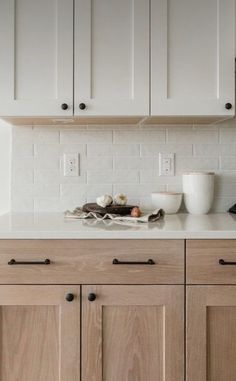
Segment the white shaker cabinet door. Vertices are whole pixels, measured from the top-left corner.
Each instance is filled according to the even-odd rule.
[[[42,116],[73,115],[73,0],[0,0],[0,39],[0,116]],[[68,108],[63,110],[62,103],[68,104]]]
[[[92,116],[110,116],[149,115],[149,0],[75,0],[75,98],[74,111],[75,115]]]
[[[219,115],[231,117],[235,112],[234,97],[235,86],[234,75],[234,57],[235,53],[234,42],[234,0],[151,0],[151,115]]]

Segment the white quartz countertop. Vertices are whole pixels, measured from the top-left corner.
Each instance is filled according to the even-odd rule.
[[[113,222],[109,220],[98,222],[94,220],[69,220],[65,219],[62,213],[42,213],[38,214],[24,213],[14,213],[0,216],[0,239],[236,239],[236,215],[224,214],[212,214],[199,216],[186,214],[166,215],[164,220],[154,223],[143,224],[139,223],[127,225],[123,223]]]

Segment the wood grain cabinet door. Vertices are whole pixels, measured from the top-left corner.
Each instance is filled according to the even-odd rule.
[[[187,289],[187,381],[236,381],[236,286],[189,286]]]
[[[80,313],[79,288],[74,286],[0,286],[0,381],[80,381],[80,355],[79,351],[80,345]],[[65,299],[69,292],[74,295],[74,300],[69,302]]]
[[[82,307],[82,381],[184,381],[184,291],[182,286],[107,286],[83,286]],[[93,300],[96,294],[96,300],[89,301],[88,297]]]

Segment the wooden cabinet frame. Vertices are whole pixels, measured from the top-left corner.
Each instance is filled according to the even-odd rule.
[[[140,340],[144,346],[150,341],[147,351],[154,347],[153,338],[150,334],[150,322],[156,316],[153,332],[153,337],[158,336],[156,361],[161,366],[157,372],[153,365],[144,371],[148,380],[185,381],[205,381],[210,377],[216,381],[221,381],[226,375],[227,381],[231,381],[236,371],[229,361],[226,354],[220,354],[221,335],[225,339],[222,345],[226,352],[235,353],[236,321],[236,266],[222,267],[220,275],[216,274],[216,268],[210,273],[211,266],[219,266],[220,253],[226,261],[233,261],[236,257],[236,248],[235,241],[184,240],[161,243],[161,241],[149,243],[145,241],[132,242],[132,259],[136,261],[135,252],[136,247],[138,260],[142,259],[142,244],[147,245],[145,255],[151,246],[155,254],[155,245],[159,244],[156,255],[159,255],[159,264],[164,274],[170,268],[169,275],[173,276],[175,270],[179,274],[181,266],[176,267],[169,254],[168,265],[164,263],[164,248],[168,247],[171,253],[176,249],[175,258],[179,255],[183,264],[183,271],[190,264],[192,279],[185,270],[177,283],[145,283],[149,276],[141,274],[149,269],[138,269],[132,265],[132,270],[122,267],[123,271],[140,271],[140,279],[140,284],[123,284],[120,271],[114,281],[115,273],[109,275],[112,284],[101,284],[102,280],[101,273],[96,279],[96,271],[113,272],[111,267],[104,267],[104,263],[91,268],[90,281],[92,273],[94,282],[87,283],[84,277],[82,284],[58,285],[47,284],[41,285],[11,284],[12,275],[5,284],[0,285],[0,305],[3,309],[2,315],[6,322],[12,321],[8,308],[3,306],[15,306],[15,312],[21,311],[21,307],[56,306],[60,309],[60,358],[58,363],[60,368],[60,381],[78,381],[82,370],[82,381],[102,381],[103,373],[109,379],[116,380],[110,363],[116,361],[117,353],[113,348],[114,338],[111,325],[116,322],[115,334],[119,337],[119,345],[128,348],[126,337],[130,333],[132,340],[133,314],[138,317],[134,325],[138,333],[140,325],[145,324],[145,331]],[[8,242],[3,240],[0,244],[0,256],[2,250],[2,273],[7,256],[20,259],[25,249],[38,256],[42,247],[50,251],[56,242],[44,242],[39,250],[36,242],[16,241]],[[113,241],[116,249],[111,253],[122,259],[130,254],[124,242]],[[69,257],[81,254],[76,251],[76,241],[62,243],[64,249],[71,250]],[[127,362],[125,356],[120,356],[118,370],[122,369],[121,379],[127,376]],[[109,253],[113,244],[102,242],[100,249],[107,253],[110,265],[111,259]],[[119,322],[120,317],[129,316],[132,323],[130,330]],[[19,266],[18,270],[25,274],[35,271],[30,266],[26,269]],[[193,274],[193,263],[204,257],[199,263],[199,270]],[[209,345],[211,345],[215,357],[211,357],[211,368],[209,368]],[[141,346],[137,344],[137,354],[145,359],[146,352],[142,354]],[[70,302],[66,301],[66,293],[74,293],[74,299]],[[92,264],[94,246],[87,250]],[[223,284],[223,275],[231,281],[232,285]],[[92,301],[88,300],[89,293],[94,293],[97,297]],[[132,344],[128,352],[131,358],[135,350]],[[83,252],[81,258],[86,269],[86,257]],[[16,321],[19,326],[23,320],[24,313]],[[199,284],[202,278],[207,279],[208,284]],[[86,242],[82,242],[82,252],[86,251]],[[109,339],[102,344],[104,332]],[[139,374],[138,369],[133,370],[132,376]],[[8,337],[4,335],[5,345],[8,345]],[[216,278],[221,284],[211,284]],[[118,334],[126,330],[126,334],[122,336]],[[158,277],[159,282],[163,282],[163,277]],[[59,267],[61,255],[57,257]],[[15,341],[9,337],[10,345]],[[34,309],[32,315],[35,319],[36,313]],[[58,282],[58,274],[53,281]],[[98,249],[94,255],[99,255]],[[57,249],[53,248],[56,256]],[[150,362],[147,356],[146,363]],[[233,277],[235,271],[235,284]],[[97,240],[94,245],[99,245]],[[123,351],[119,348],[119,354]],[[95,283],[98,279],[100,284]],[[154,258],[158,264],[158,259]]]

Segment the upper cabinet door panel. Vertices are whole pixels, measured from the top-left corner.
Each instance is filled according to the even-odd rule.
[[[149,111],[149,0],[75,0],[75,105],[74,109],[75,115],[148,115]],[[83,102],[87,107],[82,111],[79,106]]]
[[[0,115],[4,116],[67,115],[73,115],[73,0],[9,0],[0,2],[0,34],[5,37],[1,41],[0,78]],[[62,110],[61,103],[68,103],[68,110]]]
[[[151,47],[152,51],[151,60],[152,67],[151,72],[152,83],[151,98],[151,115],[223,115],[230,116],[234,114],[234,13],[234,0],[151,0]],[[229,102],[233,105],[232,109],[228,110],[224,105]]]

